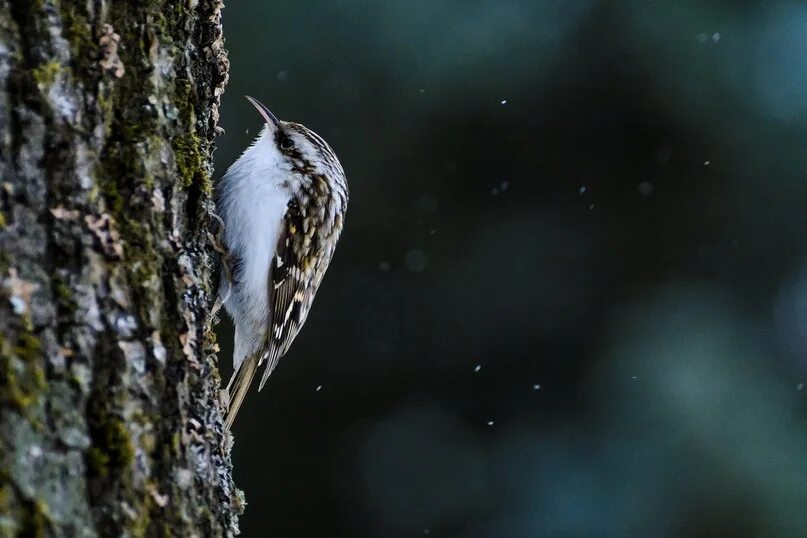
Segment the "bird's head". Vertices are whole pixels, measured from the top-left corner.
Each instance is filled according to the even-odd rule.
[[[265,121],[265,125],[260,137],[256,142],[254,148],[265,153],[282,169],[307,175],[318,175],[327,177],[334,181],[344,182],[344,171],[332,148],[318,135],[301,124],[279,120],[267,107],[254,98],[247,96],[248,100],[258,111]]]

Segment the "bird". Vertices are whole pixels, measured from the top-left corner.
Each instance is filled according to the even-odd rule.
[[[226,429],[230,429],[259,368],[265,364],[258,391],[262,389],[281,358],[285,355],[305,322],[315,296],[330,263],[343,228],[349,195],[345,172],[335,153],[323,138],[301,124],[279,120],[267,107],[254,98],[245,96],[264,119],[264,125],[256,139],[228,169],[217,186],[216,199],[216,217],[223,225],[219,236],[222,255],[222,267],[218,299],[232,319],[235,327],[233,361],[234,373],[227,386],[225,397],[228,401],[225,417]]]

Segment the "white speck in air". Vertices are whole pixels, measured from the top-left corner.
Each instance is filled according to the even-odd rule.
[[[595,204],[590,204],[589,206],[589,210],[593,210],[595,206]]]
[[[492,420],[491,420],[487,422],[488,427],[489,426],[492,426],[496,423]]]
[[[704,166],[709,166],[711,165],[711,161],[709,160],[708,160],[704,162]]]
[[[631,379],[633,380],[637,380],[638,378],[638,376],[632,376]]]
[[[715,43],[719,42],[721,38],[721,34],[719,32],[715,32],[711,37],[712,41]]]
[[[505,99],[500,102],[501,105],[505,105],[509,102],[507,101],[509,100]]]
[[[532,384],[534,385],[532,387],[534,391],[539,391],[541,389],[541,385],[539,384]]]
[[[583,194],[587,192],[587,188],[585,185],[581,185],[583,186],[580,186],[579,191],[580,194]]]
[[[431,234],[429,235],[435,235],[437,230],[435,229],[431,229],[429,233]]]
[[[421,94],[425,94],[426,92],[426,90],[424,89],[420,89],[417,91]]]
[[[315,390],[315,392],[319,392],[321,391],[323,387],[322,385],[318,385]]]
[[[805,384],[802,382],[800,383],[798,383],[797,388],[796,386],[797,391],[802,391],[804,388]]]
[[[481,370],[481,364],[477,364],[474,368],[474,372],[477,373]]]
[[[507,181],[503,181],[500,186],[501,191],[506,191],[509,187],[509,182]]]

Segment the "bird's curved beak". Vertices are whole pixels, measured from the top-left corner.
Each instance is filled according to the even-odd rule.
[[[260,114],[265,120],[268,125],[273,129],[279,127],[279,121],[275,115],[264,105],[254,98],[250,96],[245,96],[248,101],[257,109]]]

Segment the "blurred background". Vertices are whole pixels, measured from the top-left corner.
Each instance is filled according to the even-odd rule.
[[[807,4],[793,1],[599,0],[327,0],[299,2],[236,1],[228,4],[224,22],[232,66],[216,159],[218,178],[257,134],[262,121],[242,95],[256,95],[281,118],[302,122],[328,140],[344,163],[352,191],[345,232],[307,324],[262,393],[251,392],[235,426],[234,473],[249,502],[241,524],[244,536],[315,537],[785,537],[807,536],[807,203]],[[227,320],[220,325],[224,376],[231,372],[231,328]]]

